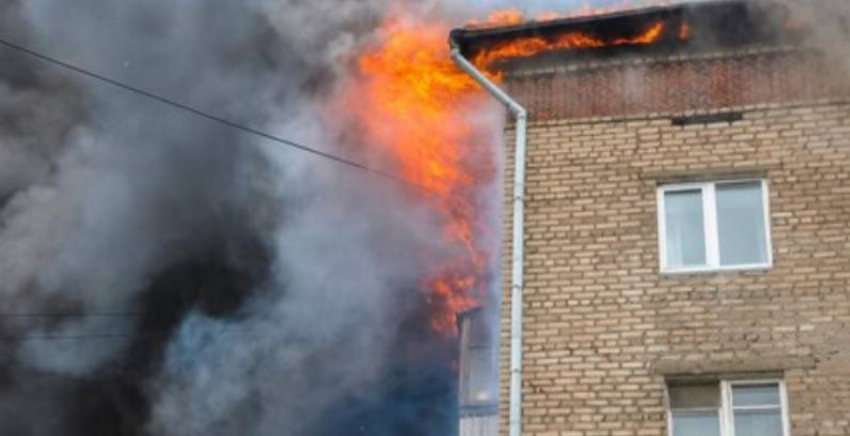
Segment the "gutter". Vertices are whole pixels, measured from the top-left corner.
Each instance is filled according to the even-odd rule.
[[[451,57],[458,65],[510,111],[516,120],[516,143],[514,161],[512,248],[511,316],[510,372],[509,427],[509,436],[521,436],[522,400],[522,363],[524,264],[525,179],[526,163],[527,110],[491,81],[468,60],[462,54],[456,32],[452,32],[450,39]]]

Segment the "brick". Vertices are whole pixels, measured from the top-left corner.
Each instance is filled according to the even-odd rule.
[[[814,86],[771,96],[772,100],[707,102],[707,110],[740,110],[728,104],[747,104],[743,122],[675,127],[669,117],[642,113],[622,102],[582,109],[580,105],[559,105],[566,111],[532,119],[530,125],[527,224],[524,431],[524,435],[619,436],[666,436],[665,377],[741,374],[783,374],[788,388],[793,435],[845,435],[850,419],[850,279],[850,173],[850,103],[822,100]],[[671,180],[705,179],[736,175],[764,175],[770,182],[771,220],[775,267],[767,272],[721,273],[663,277],[658,270],[656,185]],[[754,81],[774,70],[780,73],[789,63],[810,61],[805,53],[784,53],[757,59],[735,59],[740,76]],[[503,299],[501,368],[508,368],[509,299]],[[531,109],[568,96],[537,92],[532,98],[518,95]],[[507,372],[502,372],[501,434],[507,434]],[[557,79],[564,72],[537,79],[540,86]],[[659,68],[652,70],[666,81],[675,73]],[[506,225],[506,259],[510,259],[510,226]],[[730,61],[720,56],[710,60],[718,64]],[[510,223],[510,208],[506,208],[505,219]],[[503,283],[511,283],[508,269]],[[578,80],[568,86],[583,86]],[[688,113],[671,111],[670,116]]]

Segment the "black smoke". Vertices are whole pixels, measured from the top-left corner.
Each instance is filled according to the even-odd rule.
[[[0,336],[0,435],[26,436],[351,435],[448,435],[456,429],[455,343],[432,330],[419,250],[440,246],[438,219],[408,189],[276,144],[2,48],[0,52]],[[0,37],[230,120],[299,140],[321,149],[365,160],[372,157],[343,142],[351,134],[328,124],[323,108],[351,64],[350,54],[368,42],[387,5],[379,1],[334,2],[191,0],[62,1],[56,0],[3,0],[0,4]]]

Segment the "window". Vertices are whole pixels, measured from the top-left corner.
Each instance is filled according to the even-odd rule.
[[[671,436],[720,436],[721,408],[721,399],[719,383],[697,385],[673,386],[669,387],[670,410],[672,426]]]
[[[734,435],[773,436],[780,436],[784,435],[783,407],[779,385],[775,383],[769,384],[743,383],[739,384],[732,384],[730,389],[731,399],[732,418],[734,426]]]
[[[494,336],[488,323],[493,321],[484,310],[479,309],[460,315],[461,346],[460,397],[461,408],[473,408],[491,405],[497,403],[498,371],[498,359]]]
[[[744,180],[715,182],[663,185],[658,190],[660,259],[662,272],[684,272],[720,270],[759,269],[772,267],[772,250],[770,240],[769,206],[767,184],[765,180]]]
[[[788,436],[789,430],[786,395],[783,382],[774,380],[758,380],[754,381],[721,381],[672,385],[668,386],[670,436]]]

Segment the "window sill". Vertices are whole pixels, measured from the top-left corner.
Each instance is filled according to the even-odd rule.
[[[665,277],[698,276],[727,274],[744,273],[754,272],[752,273],[767,272],[771,270],[775,267],[771,264],[764,264],[762,265],[747,265],[727,267],[710,268],[710,267],[693,268],[676,270],[660,270],[660,276]]]

